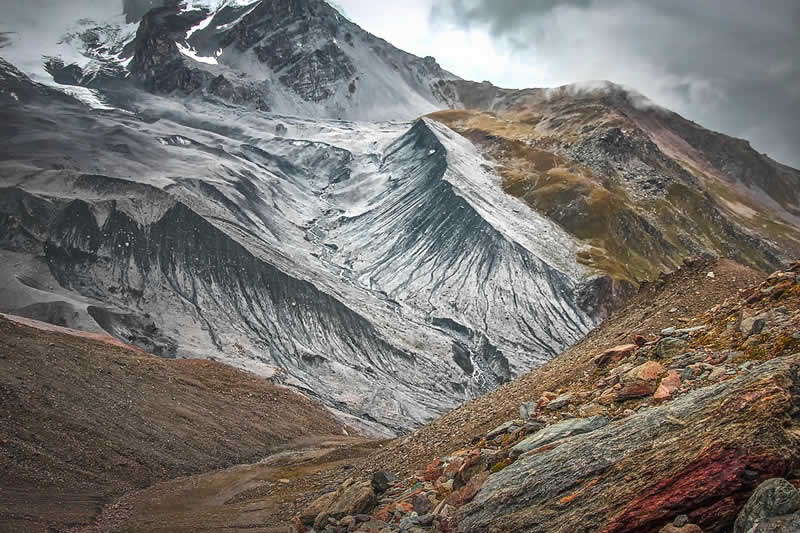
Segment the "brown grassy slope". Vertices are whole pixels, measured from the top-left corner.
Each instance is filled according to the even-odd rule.
[[[586,390],[593,388],[591,382],[592,358],[606,349],[616,345],[630,343],[635,333],[652,337],[662,329],[671,326],[695,325],[692,317],[697,317],[730,297],[736,297],[738,291],[757,284],[767,276],[728,260],[720,260],[715,262],[698,261],[645,286],[624,307],[581,341],[542,367],[529,373],[489,394],[473,400],[454,410],[405,439],[399,439],[369,459],[369,470],[388,469],[400,475],[410,475],[433,458],[445,456],[468,444],[474,437],[482,435],[503,422],[518,417],[519,403],[539,399],[543,392],[563,389]],[[706,276],[711,270],[716,274],[714,280]]]
[[[775,257],[778,250],[788,251],[790,256],[800,253],[800,230],[780,221],[769,209],[758,208],[730,184],[683,161],[679,152],[662,153],[649,132],[640,128],[635,120],[602,99],[569,95],[499,112],[454,110],[432,113],[430,117],[447,125],[470,140],[488,157],[497,162],[504,191],[526,202],[530,207],[557,222],[584,244],[578,256],[579,261],[597,271],[634,282],[647,279],[677,267],[685,257],[706,253],[731,258],[759,269],[769,270],[778,266]],[[751,232],[778,243],[776,248],[747,233]],[[592,162],[583,165],[576,158]]]
[[[127,490],[148,486],[157,481],[256,460],[300,437],[342,434],[343,427],[320,405],[254,375],[215,362],[196,360],[167,360],[90,339],[31,328],[0,318],[0,513],[0,530],[27,531],[46,530],[46,524],[83,523],[111,498]]]

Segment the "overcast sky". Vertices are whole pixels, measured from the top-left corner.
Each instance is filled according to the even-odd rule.
[[[347,16],[364,28],[417,55],[433,55],[447,69],[464,78],[480,81],[488,80],[499,86],[518,88],[560,85],[580,81],[604,79],[633,87],[657,103],[674,110],[707,127],[750,140],[757,149],[800,169],[800,0],[532,0],[405,0],[401,2],[383,2],[371,0],[336,0]]]
[[[542,0],[331,0],[351,19],[369,31],[410,52],[435,57],[443,67],[464,78],[514,88],[553,86],[588,80],[608,80],[635,88],[652,100],[710,128],[751,140],[756,148],[781,161],[800,168],[800,0]],[[19,31],[38,44],[56,41],[66,21],[82,16],[110,16],[121,12],[121,0],[0,0],[0,31]],[[14,58],[34,69],[40,57]],[[12,50],[5,49],[1,53],[11,56]]]

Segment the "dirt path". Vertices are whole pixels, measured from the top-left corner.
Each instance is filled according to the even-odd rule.
[[[375,451],[382,443],[351,437],[333,437],[329,439],[306,439],[294,442],[284,451],[271,455],[258,463],[237,466],[214,472],[185,477],[157,484],[144,490],[129,493],[106,507],[96,525],[74,529],[70,533],[152,532],[243,531],[259,533],[285,532],[287,524],[295,514],[308,505],[315,495],[326,487],[333,486],[357,471],[361,458]]]

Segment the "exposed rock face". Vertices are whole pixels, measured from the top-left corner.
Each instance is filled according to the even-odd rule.
[[[568,532],[586,529],[610,533],[658,531],[670,515],[687,511],[692,521],[706,531],[722,531],[731,525],[730,510],[742,505],[752,489],[763,479],[785,474],[799,463],[798,441],[791,429],[796,424],[794,408],[800,401],[800,355],[765,362],[737,379],[690,393],[667,406],[649,409],[586,435],[573,436],[540,453],[521,456],[516,462],[490,477],[473,502],[462,508],[461,529],[466,532],[493,531]],[[631,502],[620,508],[619,502]]]
[[[734,526],[733,533],[754,533],[772,531],[793,531],[787,527],[792,523],[796,526],[800,524],[800,493],[791,483],[781,478],[774,478],[763,482],[754,492],[740,513]],[[786,527],[780,529],[773,519],[780,518]],[[787,515],[796,514],[792,518]]]
[[[401,51],[366,32],[342,16],[324,0],[254,1],[193,6],[171,1],[144,14],[134,41],[130,70],[148,91],[183,97],[206,97],[262,110],[316,117],[369,119],[410,119],[441,107],[441,98],[434,83],[444,79],[456,79],[430,58],[419,58]],[[147,1],[136,1],[125,7],[128,19],[137,19]]]

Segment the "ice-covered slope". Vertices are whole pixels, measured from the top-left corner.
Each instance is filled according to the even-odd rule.
[[[52,99],[7,66],[8,76],[31,96],[21,103],[9,97],[0,108],[2,215],[0,246],[5,269],[0,290],[2,309],[109,333],[167,357],[212,357],[257,372],[304,390],[375,431],[400,432],[418,425],[467,398],[499,384],[578,339],[593,325],[589,310],[580,309],[575,294],[584,272],[575,264],[573,240],[561,230],[502,193],[490,168],[470,144],[436,123],[362,123],[298,119],[197,104],[189,114],[176,111],[173,101],[150,96],[138,104],[149,111],[146,120],[122,111],[94,111],[68,99]]]

